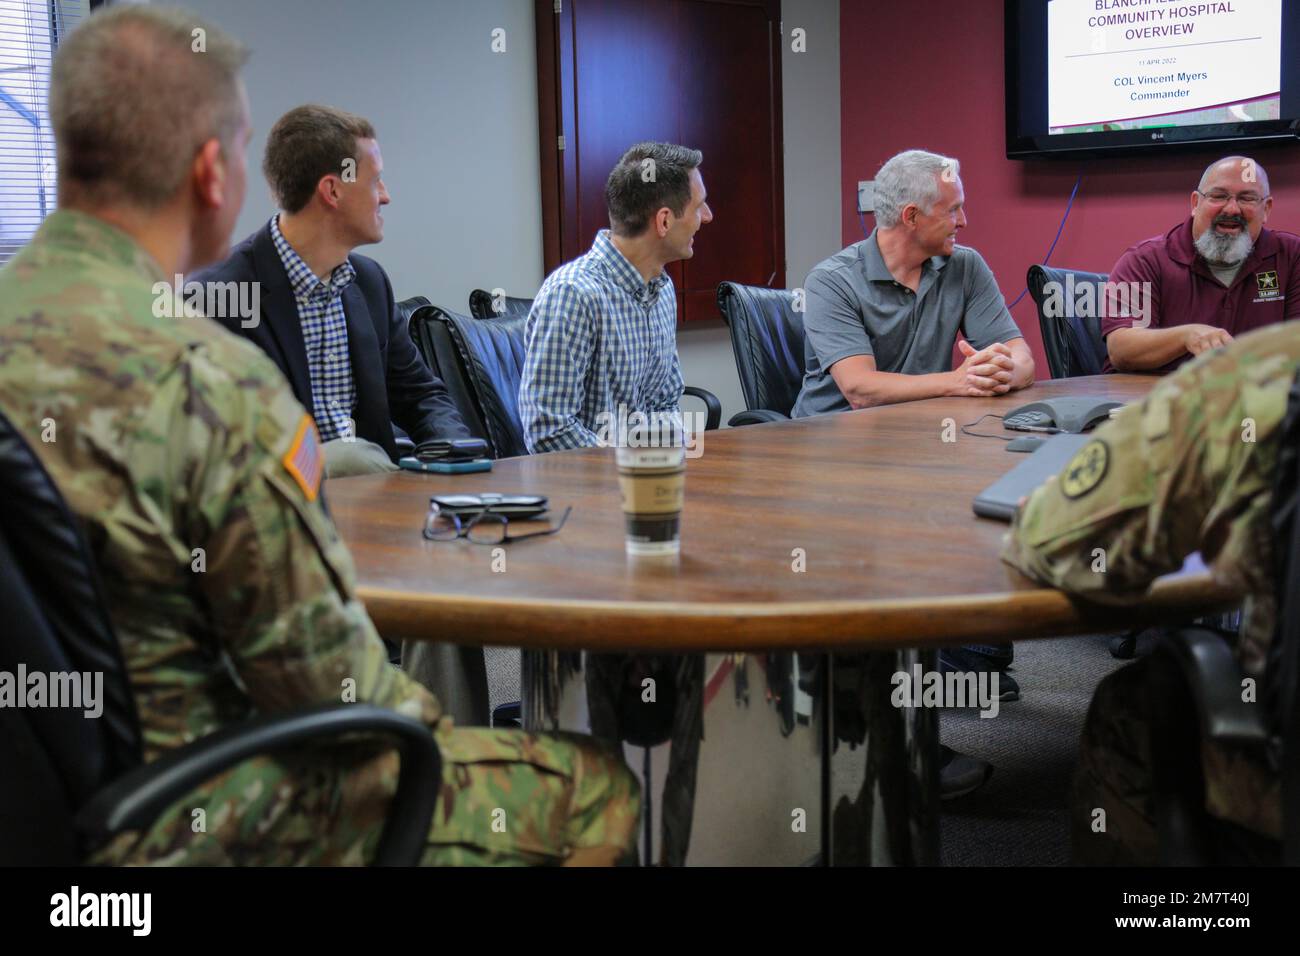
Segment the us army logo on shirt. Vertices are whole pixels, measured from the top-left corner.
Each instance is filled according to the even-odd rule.
[[[1098,486],[1108,472],[1109,454],[1108,446],[1099,438],[1090,442],[1078,452],[1065,468],[1061,476],[1061,489],[1067,498],[1076,499],[1085,495]]]
[[[1259,299],[1270,299],[1279,297],[1281,293],[1277,271],[1266,271],[1256,274],[1257,287]]]

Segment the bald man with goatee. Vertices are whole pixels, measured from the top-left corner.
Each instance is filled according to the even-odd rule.
[[[1190,217],[1166,233],[1131,246],[1115,265],[1109,281],[1139,293],[1118,298],[1129,305],[1102,317],[1101,327],[1108,351],[1107,372],[1171,371],[1194,356],[1227,344],[1246,332],[1300,316],[1300,236],[1265,228],[1274,205],[1267,171],[1251,157],[1229,156],[1210,164],[1190,198]]]

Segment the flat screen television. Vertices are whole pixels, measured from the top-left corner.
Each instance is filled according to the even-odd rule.
[[[1224,145],[1229,150],[1251,143],[1300,140],[1300,0],[1005,0],[1006,135],[1008,157],[1079,156]]]

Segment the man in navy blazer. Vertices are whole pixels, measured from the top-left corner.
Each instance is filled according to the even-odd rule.
[[[422,361],[398,312],[389,279],[377,262],[353,252],[354,247],[383,239],[382,207],[390,202],[382,177],[382,161],[372,125],[361,117],[328,107],[311,105],[294,108],[277,121],[268,137],[263,169],[281,210],[267,225],[235,247],[225,262],[189,277],[198,283],[258,283],[256,297],[233,285],[239,314],[209,316],[260,346],[280,367],[301,404],[312,413],[323,441],[327,477],[397,470],[393,422],[418,444],[432,438],[471,438],[444,385]],[[446,712],[462,725],[488,723],[489,697],[484,657],[480,648],[420,643],[403,647],[403,668],[437,694]],[[260,311],[245,307],[260,302]]]
[[[268,224],[235,247],[228,259],[190,278],[201,283],[258,283],[260,316],[212,315],[232,331],[253,341],[279,365],[302,405],[313,413],[325,450],[327,477],[394,470],[399,457],[392,425],[397,424],[417,444],[430,439],[470,437],[444,385],[422,360],[398,311],[389,279],[378,262],[351,251],[358,245],[383,241],[382,207],[391,201],[382,180],[382,161],[372,125],[363,118],[328,107],[302,105],[279,119],[268,138],[263,168],[281,210]]]

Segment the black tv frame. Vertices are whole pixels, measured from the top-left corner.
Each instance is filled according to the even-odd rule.
[[[1047,0],[1004,0],[1005,112],[1006,151],[1008,159],[1075,158],[1201,150],[1229,143],[1234,150],[1249,145],[1284,145],[1300,143],[1300,116],[1280,120],[1172,127],[1150,130],[1124,130],[1090,133],[1022,135],[1018,130],[1020,110],[1020,9],[1024,3],[1039,3],[1046,7]],[[1283,89],[1300,91],[1300,3],[1283,2]],[[1289,65],[1291,69],[1290,86],[1285,71]]]

